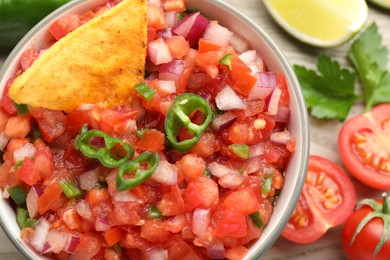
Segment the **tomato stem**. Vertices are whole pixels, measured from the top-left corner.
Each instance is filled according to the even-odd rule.
[[[382,193],[383,201],[383,206],[382,210],[383,214],[388,214],[386,215],[390,214],[389,203],[387,196],[387,194],[386,193]]]

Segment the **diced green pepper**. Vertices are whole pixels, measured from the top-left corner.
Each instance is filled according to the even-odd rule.
[[[141,83],[137,85],[134,88],[140,96],[149,101],[155,96],[156,92],[156,90],[155,90],[149,86],[145,83]]]
[[[264,181],[262,185],[262,193],[265,194],[269,194],[271,190],[272,182],[272,177],[267,177],[269,178],[264,179]]]
[[[232,144],[228,146],[229,151],[230,150],[236,155],[241,158],[245,159],[249,158],[250,151],[250,147],[248,145],[242,144]]]
[[[19,227],[22,229],[24,228],[28,218],[29,218],[29,214],[27,210],[25,208],[19,207],[18,207],[16,211],[16,221]]]
[[[220,64],[228,66],[231,71],[232,67],[232,57],[233,55],[232,54],[228,54],[226,55],[222,58],[219,61]]]
[[[17,186],[13,187],[11,187],[7,190],[13,200],[16,204],[16,205],[20,206],[25,204],[26,202],[26,198],[27,194],[21,187]]]
[[[148,218],[154,219],[159,218],[165,218],[165,216],[163,216],[161,211],[157,208],[158,207],[154,205],[150,207],[148,211]]]
[[[257,211],[255,212],[251,214],[250,213],[250,217],[252,221],[255,225],[261,229],[265,228],[264,227],[264,224],[259,211]]]
[[[17,111],[18,115],[24,115],[29,113],[29,109],[27,104],[20,104],[14,103],[15,106]]]
[[[81,190],[73,183],[70,181],[60,181],[59,183],[62,188],[64,193],[67,197],[71,199],[81,197],[83,194]]]

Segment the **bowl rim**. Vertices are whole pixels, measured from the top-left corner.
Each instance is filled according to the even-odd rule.
[[[287,223],[296,206],[302,190],[308,166],[308,161],[310,149],[308,115],[302,92],[300,90],[300,85],[293,70],[286,57],[272,39],[268,35],[265,31],[241,11],[221,0],[201,0],[226,10],[245,22],[249,26],[261,37],[274,53],[278,59],[287,77],[290,81],[289,91],[293,90],[296,97],[296,101],[298,110],[297,112],[301,117],[301,146],[296,148],[300,150],[302,160],[298,163],[297,176],[294,188],[286,208],[283,212],[282,216],[279,217],[274,230],[265,240],[262,247],[256,249],[252,255],[253,259],[257,259],[267,251],[274,243],[280,235],[283,229]],[[0,79],[4,78],[7,69],[25,46],[41,29],[49,23],[54,22],[57,17],[70,10],[80,4],[87,2],[92,2],[93,0],[73,0],[60,7],[45,17],[26,34],[13,49],[3,64],[0,69]],[[37,255],[28,245],[19,242],[17,238],[13,237],[11,230],[5,222],[6,217],[2,211],[0,211],[0,224],[8,238],[17,249],[26,257],[33,260]],[[42,259],[48,259],[44,256],[38,256]]]

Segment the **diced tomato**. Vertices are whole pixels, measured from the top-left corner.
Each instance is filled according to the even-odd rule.
[[[89,116],[89,112],[84,110],[77,110],[75,111],[70,113],[66,115],[66,126],[67,130],[73,134],[75,137],[78,133],[79,135],[80,130],[84,124],[90,124],[91,120]]]
[[[11,77],[7,82],[4,88],[2,98],[1,96],[0,103],[1,107],[9,114],[12,115],[16,113],[17,111],[15,106],[8,93],[10,88],[13,83],[13,82],[15,79],[15,77]]]
[[[141,211],[139,203],[131,202],[114,202],[114,209],[112,213],[111,211],[110,218],[110,219],[113,225],[137,225],[140,223],[140,219],[139,212]]]
[[[281,96],[279,102],[279,106],[288,106],[289,104],[289,100],[290,100],[287,83],[285,77],[283,73],[278,73],[277,76],[277,85],[282,91]]]
[[[82,235],[80,240],[78,244],[77,245],[75,252],[72,254],[72,258],[75,259],[91,259],[96,255],[98,254],[101,248],[101,242],[99,238],[94,234],[90,232],[87,232]]]
[[[123,239],[125,235],[126,232],[120,227],[114,227],[109,230],[110,231],[104,232],[104,235],[103,235],[106,242],[109,246],[112,246]]]
[[[164,2],[163,7],[165,11],[173,11],[182,12],[186,10],[185,1],[183,0],[167,0],[165,1]]]
[[[156,243],[164,243],[168,241],[172,235],[173,234],[169,232],[164,230],[164,223],[162,220],[158,219],[154,219],[152,220],[146,220],[145,224],[141,226],[141,237],[142,237],[151,242]]]
[[[90,207],[92,207],[102,202],[106,202],[110,201],[111,197],[107,189],[93,189],[89,191],[88,191],[85,197],[85,198],[88,203]]]
[[[233,211],[239,212],[245,215],[247,215],[259,210],[260,206],[255,194],[252,188],[248,187],[249,188],[246,188],[231,192],[224,200],[224,205],[228,208]],[[245,201],[245,203],[241,202]]]
[[[29,143],[29,139],[25,138],[11,138],[9,142],[8,143],[7,148],[3,157],[4,160],[8,160],[12,162],[12,163],[16,163],[14,160],[14,152],[28,143]]]
[[[203,71],[208,74],[211,78],[215,79],[218,76],[219,70],[218,68],[219,60],[224,57],[219,52],[215,51],[210,51],[203,53],[199,53],[195,60],[195,64]]]
[[[183,259],[200,260],[202,259],[196,252],[193,247],[191,247],[188,243],[178,236],[173,236],[167,244],[168,253],[169,259]]]
[[[172,185],[174,186],[171,186],[170,192],[164,194],[161,201],[157,204],[158,209],[162,212],[162,215],[167,216],[175,216],[181,214],[185,212],[185,207],[184,203],[180,190],[177,185]]]
[[[184,192],[183,197],[187,211],[191,211],[197,207],[205,208],[209,208],[218,204],[219,198],[219,193],[218,186],[215,181],[205,176],[201,176],[195,181],[190,183],[187,187]]]
[[[183,36],[179,35],[169,38],[166,42],[167,44],[170,52],[172,56],[173,57],[177,59],[182,59],[188,52],[190,48],[189,42],[185,40],[185,39]]]
[[[17,186],[18,182],[17,180],[16,182],[11,180],[12,177],[17,177],[11,170],[13,167],[13,165],[10,160],[5,160],[0,166],[0,185],[1,187],[5,187],[8,185],[12,187],[15,186]]]
[[[271,142],[267,142],[265,146],[265,157],[268,162],[273,165],[279,169],[282,169],[285,165],[287,162],[288,157],[289,159],[290,154],[285,145],[281,145],[272,143]]]
[[[24,71],[28,69],[39,56],[39,52],[37,50],[30,48],[26,50],[22,53],[22,54],[20,58],[20,62],[22,70]]]
[[[237,244],[237,246],[240,246],[245,245],[252,241],[253,240],[258,238],[262,235],[262,231],[259,227],[254,224],[250,217],[247,217],[247,232],[246,236],[243,237],[238,239]]]
[[[196,180],[199,176],[203,175],[204,171],[205,171],[206,167],[205,161],[200,157],[194,154],[187,154],[177,163],[185,180],[189,183]]]
[[[72,230],[78,230],[81,228],[82,224],[82,219],[75,209],[72,208],[67,210],[62,214],[61,218],[68,228]]]
[[[63,192],[62,188],[58,182],[55,182],[50,186],[45,189],[43,194],[37,199],[38,210],[40,214],[41,215],[50,210],[55,208],[58,204],[56,203],[58,203]]]
[[[197,143],[191,150],[191,152],[201,157],[205,158],[210,156],[220,149],[220,146],[216,137],[213,133],[208,132],[202,134],[201,137]]]
[[[17,173],[20,179],[26,183],[31,186],[35,184],[41,179],[40,176],[38,169],[35,166],[35,164],[33,160],[27,157],[23,160],[23,162],[19,169],[18,167]]]
[[[218,51],[221,47],[218,45],[214,43],[204,39],[205,38],[200,38],[198,44],[198,52],[201,53],[205,53],[211,51]]]
[[[5,127],[5,135],[10,136],[8,137],[22,138],[26,137],[31,130],[31,117],[28,115],[24,115],[22,116],[17,116],[9,118],[9,119]]]
[[[0,132],[3,132],[5,129],[5,127],[9,118],[11,117],[5,110],[0,107]]]
[[[62,111],[58,111],[46,109],[30,109],[30,112],[36,120],[38,124],[38,127],[42,135],[43,140],[47,142],[52,142],[56,138],[62,135],[66,130],[66,117]]]
[[[147,34],[148,44],[151,41],[153,41],[157,39],[158,37],[158,35],[155,29],[151,27],[148,27],[147,30]]]
[[[166,23],[163,11],[161,8],[153,5],[149,5],[148,8],[148,27],[151,27],[155,29],[155,30],[159,30],[167,27],[167,23]]]
[[[101,111],[101,121],[103,121],[107,123],[112,126],[122,123],[130,119],[134,119],[138,113],[138,111],[133,109],[128,106],[126,106],[120,105],[122,106],[117,106],[111,109],[105,109]]]
[[[222,218],[218,221],[216,225],[213,229],[213,234],[220,238],[228,236],[234,237],[238,238],[246,236],[247,232],[246,227],[246,218],[244,214],[227,209],[226,208],[223,212]],[[246,202],[244,203],[241,202],[241,205],[247,203]]]
[[[155,129],[146,129],[142,135],[137,145],[137,148],[142,151],[146,151],[159,152],[165,149],[164,142],[165,144],[165,137],[163,133]]]
[[[246,144],[248,145],[253,143],[254,139],[254,134],[250,127],[247,124],[238,122],[234,122],[228,129],[228,138],[232,143],[239,144]]]
[[[249,251],[246,247],[242,246],[238,247],[232,248],[226,250],[225,253],[225,258],[229,260],[239,260],[243,259],[248,252]]]
[[[82,22],[79,15],[73,14],[58,19],[50,26],[49,30],[50,32],[56,40],[58,40],[62,38],[77,28],[81,25],[82,25]]]
[[[165,230],[174,233],[178,233],[182,231],[186,224],[186,219],[184,214],[180,214],[166,220],[165,221]]]
[[[128,231],[120,242],[120,245],[126,248],[140,249],[143,250],[147,248],[149,244],[149,241],[142,237],[141,237],[139,228],[132,228],[132,229]]]
[[[54,171],[55,168],[53,155],[49,147],[45,146],[45,147],[38,148],[35,154],[34,158],[34,162],[35,166],[40,173],[41,178],[46,178],[51,176]]]

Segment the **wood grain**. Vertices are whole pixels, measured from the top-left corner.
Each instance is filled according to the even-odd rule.
[[[323,49],[315,48],[299,42],[282,30],[272,19],[265,9],[261,0],[227,0],[225,1],[235,7],[249,17],[263,29],[274,41],[280,48],[291,64],[299,64],[311,68],[315,68],[316,60],[319,53],[324,53],[328,54],[339,61],[344,66],[351,67],[345,56],[350,48],[350,42],[340,47],[329,49]],[[320,260],[338,260],[344,259],[341,244],[341,227],[329,231],[323,238],[318,241],[309,245],[300,245],[294,244],[280,237],[273,246],[262,258],[265,260],[280,260],[290,259],[309,260],[313,259]],[[337,149],[337,141],[336,137],[342,124],[336,121],[323,121],[310,118],[311,138],[311,153],[321,155],[341,164]],[[390,12],[384,10],[371,5],[369,5],[369,17],[366,26],[370,25],[372,22],[376,22],[383,37],[383,44],[390,49]],[[0,259],[24,259],[9,241],[3,231],[0,231]],[[358,197],[361,198],[368,196],[378,196],[380,192],[372,190],[354,180],[355,187],[358,192]],[[352,110],[350,116],[362,112],[363,108],[362,104],[356,104]],[[0,57],[0,65],[4,61],[5,57]]]

